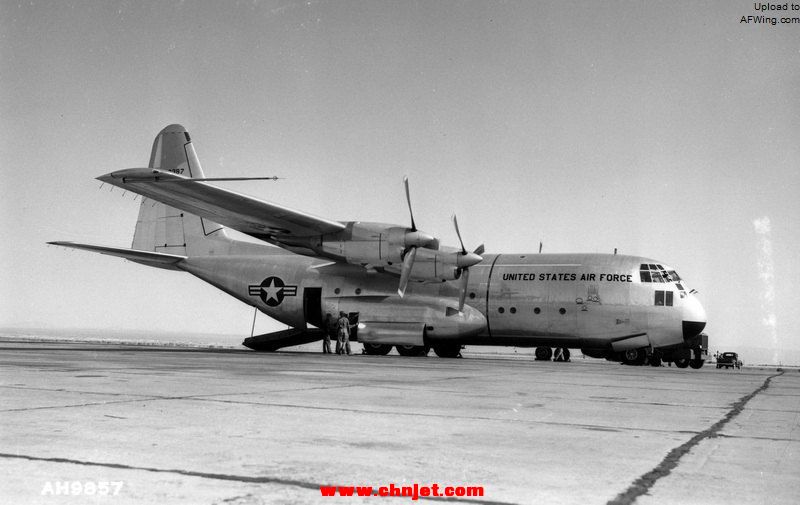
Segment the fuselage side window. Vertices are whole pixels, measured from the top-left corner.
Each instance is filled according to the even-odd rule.
[[[664,305],[665,297],[665,292],[661,290],[657,290],[656,292],[655,290],[655,305],[658,306],[662,306]]]
[[[666,291],[666,306],[673,306],[674,293],[671,291]]]

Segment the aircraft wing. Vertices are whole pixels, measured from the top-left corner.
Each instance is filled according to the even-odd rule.
[[[345,229],[345,225],[339,222],[328,220],[215,186],[170,172],[151,168],[134,168],[112,172],[96,178],[99,180],[207,219],[255,237],[275,243],[291,242],[292,237],[307,237],[337,232]]]

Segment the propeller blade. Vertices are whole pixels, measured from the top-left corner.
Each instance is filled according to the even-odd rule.
[[[407,202],[411,219],[411,231],[417,231],[414,219],[413,214],[410,198],[410,194],[408,178],[406,175],[404,178],[404,183]]]
[[[479,255],[479,256],[483,254],[485,250],[484,244],[482,244],[475,249],[474,254]]]
[[[453,220],[456,232],[461,246],[462,252],[462,254],[466,254],[466,250],[463,243],[462,237],[461,237],[457,221],[456,215],[454,213],[453,215]]]
[[[404,296],[409,280],[411,271],[415,260],[417,250],[415,246],[408,250],[403,260],[403,263],[398,291],[401,298]]]
[[[469,273],[469,269],[467,268],[462,271],[460,281],[460,293],[458,309],[462,313],[464,307],[467,289],[468,285]]]

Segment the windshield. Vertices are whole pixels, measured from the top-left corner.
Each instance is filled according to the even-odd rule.
[[[678,282],[682,280],[675,270],[670,269],[660,264],[640,264],[640,276],[641,282],[665,283],[672,282]]]

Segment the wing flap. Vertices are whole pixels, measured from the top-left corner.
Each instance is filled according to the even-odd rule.
[[[294,237],[307,237],[337,232],[346,229],[342,223],[321,218],[262,200],[163,170],[148,168],[123,169],[96,178],[102,181],[168,205],[216,222],[228,227],[253,236],[274,238],[279,241],[290,239]]]

